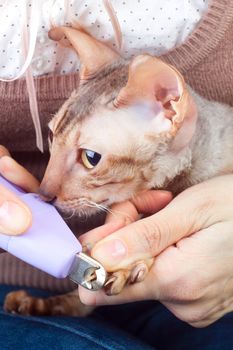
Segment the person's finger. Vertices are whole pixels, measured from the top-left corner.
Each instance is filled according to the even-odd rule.
[[[171,192],[166,191],[154,190],[141,193],[130,200],[125,202],[115,204],[111,207],[111,211],[108,214],[106,218],[106,222],[115,221],[120,220],[118,219],[124,220],[126,225],[133,222],[137,220],[139,214],[152,214],[162,209],[172,200],[172,196]]]
[[[108,296],[103,289],[96,292],[90,291],[80,286],[79,287],[79,296],[82,303],[88,305],[112,305],[138,301],[143,300],[148,300],[150,299],[157,300],[158,296],[155,289],[159,289],[159,285],[157,281],[155,276],[150,273],[143,282],[128,285],[124,287],[120,294],[116,295]]]
[[[87,248],[89,250],[93,248],[94,244],[95,244],[100,240],[111,234],[125,225],[123,220],[121,221],[113,221],[91,230],[84,234],[80,236],[79,235],[79,240],[83,247]]]
[[[16,235],[24,232],[28,229],[31,224],[32,217],[29,209],[20,199],[7,189],[0,184],[0,233],[11,235]]]
[[[3,147],[5,146],[0,145],[0,158],[4,156],[10,156],[10,154],[8,150],[6,149],[8,148]]]
[[[109,296],[102,290],[96,292],[90,291],[80,286],[79,287],[79,296],[82,303],[86,305],[100,306],[101,305],[113,305],[142,300],[147,297],[147,291],[145,285],[142,283],[139,284],[131,285],[124,288],[122,292],[118,295]],[[141,287],[143,286],[144,288]]]
[[[152,211],[155,212],[159,210],[166,205],[172,198],[172,193],[165,191],[148,191],[134,198],[133,200],[120,203],[115,205],[111,209],[111,213],[107,216],[106,224],[92,230],[86,233],[79,237],[80,241],[82,245],[89,249],[93,247],[98,241],[111,234],[117,230],[134,221],[138,220],[140,213],[148,214]]]
[[[166,248],[180,240],[180,239],[208,226],[223,216],[222,210],[228,214],[233,208],[223,209],[225,206],[226,196],[232,196],[229,190],[225,190],[224,198],[219,199],[216,203],[213,200],[213,192],[215,195],[216,187],[215,181],[210,180],[207,185],[203,183],[187,190],[178,196],[163,209],[157,213],[151,216],[133,223],[121,229],[102,240],[95,245],[92,250],[91,255],[103,264],[108,271],[114,271],[128,266],[136,261],[154,257]],[[211,216],[213,204],[215,207],[214,212],[217,213],[215,218],[212,214]]]
[[[120,221],[124,222],[124,226],[129,224],[137,220],[138,220],[139,214],[136,207],[135,206],[131,201],[127,201],[119,203],[112,205],[112,206],[109,213],[107,214],[105,222],[107,223],[112,222],[116,222]]]
[[[12,158],[7,155],[0,157],[0,174],[1,174],[8,180],[17,185],[23,189],[28,192],[36,192],[39,186],[39,183],[37,179],[23,167],[20,165]]]
[[[158,190],[149,190],[151,191],[144,192],[137,196],[131,199],[131,201],[137,209],[138,212],[144,214],[149,214],[147,215],[153,214],[157,212],[166,206],[172,199],[172,193],[168,191]]]

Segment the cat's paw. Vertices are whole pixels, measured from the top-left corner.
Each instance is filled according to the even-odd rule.
[[[35,298],[29,295],[26,291],[22,290],[18,290],[20,291],[14,291],[7,294],[5,298],[3,307],[6,312],[15,313],[23,315],[33,315],[35,306],[37,310],[43,311],[43,299]]]
[[[105,293],[108,295],[116,295],[120,293],[127,284],[131,284],[141,282],[143,281],[148,273],[151,266],[152,266],[153,260],[154,259],[147,259],[149,260],[137,262],[138,263],[134,264],[130,269],[124,269],[111,273],[108,278],[105,284]]]
[[[32,315],[67,315],[66,304],[66,296],[64,296],[64,301],[61,296],[57,296],[43,299],[31,296],[27,292],[23,290],[18,290],[20,291],[15,291],[11,292],[6,295],[3,308],[7,312],[14,313],[27,316]]]
[[[89,314],[93,309],[93,307],[83,305],[80,300],[78,294],[78,290],[75,290],[69,293],[61,295],[53,296],[46,298],[42,298],[34,297],[30,295],[24,290],[16,291],[7,294],[4,303],[4,309],[6,312],[15,313],[28,316],[30,315],[45,316],[63,315],[72,316],[85,316]]]

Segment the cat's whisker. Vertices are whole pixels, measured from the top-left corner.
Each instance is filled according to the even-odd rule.
[[[101,211],[108,212],[109,212],[109,209],[103,205],[93,202],[88,200],[89,204],[91,204],[93,208],[94,207],[95,207],[101,210]]]
[[[104,207],[104,206],[88,200],[87,201],[85,204],[87,206],[92,208],[96,208],[102,211],[107,212],[108,210],[108,208]]]
[[[129,222],[133,222],[135,220],[132,217],[124,212],[116,210],[113,210],[104,206],[105,205],[98,204],[92,201],[88,200],[85,201],[87,201],[86,205],[90,206],[91,207],[95,207],[107,213],[110,213],[114,218],[118,219],[120,215],[120,218],[128,218]],[[90,204],[88,205],[87,203],[88,203]]]
[[[133,217],[129,215],[124,212],[116,210],[109,209],[109,212],[112,214],[114,218],[119,219],[123,219],[121,218],[125,219],[128,218],[129,222],[133,222],[135,220],[132,218]]]
[[[106,213],[110,213],[112,215],[117,219],[119,217],[119,213],[122,216],[126,216],[125,214],[111,209],[102,204],[97,203],[88,199],[83,197],[84,198],[66,200],[66,201],[59,205],[60,209],[64,210],[65,211],[69,211],[73,210],[70,216],[65,217],[65,219],[70,220],[73,216],[78,215],[80,219],[81,218],[85,218],[86,221],[89,215],[90,215],[88,211],[84,209],[86,208],[95,208],[101,211]],[[129,219],[132,221],[131,217]]]
[[[105,205],[98,204],[94,202],[88,201],[98,208],[105,212],[112,214],[114,218],[118,219],[119,217],[119,216],[124,218],[128,218],[130,222],[133,222],[134,220],[132,217],[124,212],[116,210],[113,210],[104,206]]]
[[[72,213],[68,216],[66,217],[65,215],[64,218],[66,220],[70,220],[74,215],[75,217],[75,209],[73,209]]]

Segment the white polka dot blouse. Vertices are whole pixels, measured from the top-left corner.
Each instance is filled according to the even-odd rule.
[[[113,28],[107,12],[102,0],[43,0],[37,1],[37,7],[33,11],[34,2],[23,0],[26,5],[22,7],[22,0],[0,1],[0,77],[6,79],[12,79],[21,71],[26,59],[30,59],[33,76],[53,73],[62,74],[79,71],[79,61],[75,52],[69,48],[63,48],[48,38],[48,32],[53,25],[71,25],[78,23],[96,38],[105,42],[117,50]],[[181,44],[194,29],[207,9],[210,1],[206,0],[112,0],[111,2],[120,25],[123,40],[120,50],[121,55],[126,58],[147,52],[154,55],[159,55]],[[28,39],[32,52],[28,53],[22,39],[26,27]]]

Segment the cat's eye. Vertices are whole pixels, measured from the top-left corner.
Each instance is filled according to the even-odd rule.
[[[81,152],[81,159],[83,163],[83,164],[86,168],[91,169],[95,167],[99,162],[101,158],[101,155],[98,153],[91,150],[85,149],[84,148]]]

